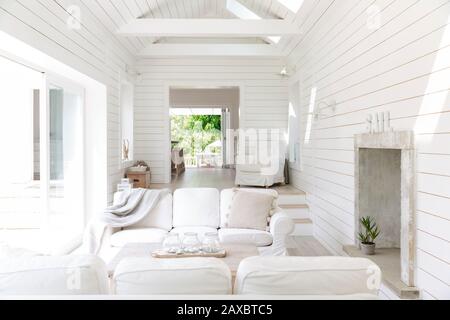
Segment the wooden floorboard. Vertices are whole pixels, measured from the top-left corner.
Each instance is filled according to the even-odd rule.
[[[311,236],[291,236],[288,240],[288,245],[287,243],[288,251],[289,256],[333,256],[318,240]]]

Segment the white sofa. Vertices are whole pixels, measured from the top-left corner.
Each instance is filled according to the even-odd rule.
[[[371,261],[363,258],[335,257],[251,257],[245,259],[240,263],[235,282],[234,293],[242,295],[286,295],[309,299],[334,299],[338,298],[345,299],[377,299],[379,287],[381,283],[381,269]]]
[[[28,256],[0,259],[0,295],[6,296],[27,295],[104,295],[109,293],[109,286],[107,270],[104,262],[96,256]]]
[[[169,232],[183,234],[187,232],[197,232],[201,237],[207,232],[218,231],[219,237],[222,243],[231,244],[243,244],[247,243],[266,248],[269,255],[284,255],[286,251],[286,237],[294,230],[294,224],[291,218],[278,208],[268,224],[267,231],[263,231],[247,229],[233,229],[225,227],[224,220],[232,199],[232,188],[220,191],[212,188],[188,188],[176,190],[173,195],[169,194],[164,197],[146,219],[131,227],[122,229],[111,229],[104,242],[100,255],[104,252],[120,248],[129,243],[157,243],[162,242],[164,238]],[[278,197],[277,192],[273,190],[255,189],[241,189],[246,191],[268,193]]]
[[[147,258],[127,258],[120,262],[115,271],[113,280],[114,286],[114,293],[120,295],[228,295],[232,293],[231,276],[230,270],[226,264],[219,259],[209,258],[164,259],[159,260]]]
[[[158,296],[168,296],[180,297],[188,295],[195,299],[195,296],[213,295],[218,299],[229,299],[231,294],[249,296],[253,299],[268,299],[283,295],[293,299],[321,300],[328,299],[340,299],[353,300],[376,299],[381,281],[381,270],[368,259],[341,257],[252,257],[244,259],[239,266],[233,290],[231,273],[227,265],[219,259],[209,258],[174,259],[128,258],[121,261],[115,271],[112,283],[109,282],[105,264],[96,256],[70,256],[30,256],[15,258],[0,259],[0,296],[14,297],[23,295],[32,296],[59,295],[64,296],[83,295],[87,296],[98,295],[113,295],[142,296],[152,299]]]

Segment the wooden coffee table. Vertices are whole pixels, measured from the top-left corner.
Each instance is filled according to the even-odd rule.
[[[158,243],[131,243],[124,246],[110,262],[107,266],[109,276],[112,277],[117,266],[123,258],[136,257],[145,257],[151,259],[158,259],[151,256],[152,252],[161,248],[162,244]],[[219,259],[227,264],[231,271],[233,279],[234,279],[239,265],[242,260],[248,257],[254,256],[258,256],[259,252],[256,246],[252,245],[223,245],[227,252],[227,256]]]

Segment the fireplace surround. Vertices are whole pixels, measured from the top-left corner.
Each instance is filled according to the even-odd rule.
[[[356,244],[359,248],[359,243],[357,236],[360,229],[359,219],[363,216],[372,216],[379,222],[382,234],[376,247],[400,249],[400,271],[401,281],[406,285],[411,287],[415,286],[415,198],[416,194],[415,171],[415,163],[416,155],[414,141],[414,133],[410,131],[403,131],[397,132],[392,131],[379,133],[368,133],[355,136],[355,234]]]

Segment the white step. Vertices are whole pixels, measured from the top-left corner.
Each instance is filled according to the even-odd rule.
[[[279,194],[278,203],[280,206],[283,205],[293,205],[306,204],[306,195],[304,194]]]
[[[313,225],[312,220],[308,219],[295,219],[294,221],[295,225],[295,229],[292,235],[297,236],[312,236],[313,234]]]
[[[310,217],[309,209],[308,205],[304,204],[300,204],[296,205],[280,205],[281,209],[291,217],[294,219],[309,219]]]

